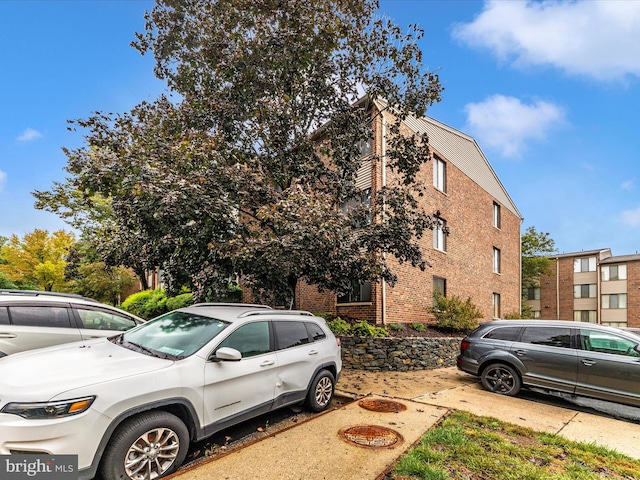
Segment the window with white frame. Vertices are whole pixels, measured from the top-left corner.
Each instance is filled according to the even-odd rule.
[[[501,209],[500,205],[495,202],[493,204],[493,226],[499,229],[501,228]]]
[[[501,273],[501,253],[499,249],[494,247],[493,250],[493,272],[496,273]]]
[[[609,265],[601,266],[601,280],[604,281],[627,280],[627,267],[625,263],[621,265]]]
[[[597,323],[597,312],[594,310],[575,310],[574,313],[574,321],[578,322],[589,323]]]
[[[445,252],[446,252],[446,221],[440,218],[436,218],[434,227],[433,232],[433,248]]]
[[[596,257],[588,257],[586,258],[574,259],[574,273],[589,272],[596,272]]]
[[[601,305],[603,309],[627,309],[627,294],[605,294],[601,296]]]
[[[445,162],[436,156],[434,156],[433,161],[433,183],[434,187],[443,192],[446,192],[446,166]]]
[[[370,136],[368,139],[359,141],[357,145],[359,150],[360,156],[361,158],[364,157],[368,156],[372,151],[372,139]]]
[[[492,312],[493,318],[501,318],[500,314],[501,310],[500,303],[501,303],[500,294],[498,293],[493,293],[492,302]]]
[[[434,297],[439,296],[447,297],[446,296],[446,279],[441,277],[435,276],[433,278],[433,291]]]
[[[597,288],[596,284],[584,284],[582,285],[574,285],[574,298],[596,298],[597,294]]]

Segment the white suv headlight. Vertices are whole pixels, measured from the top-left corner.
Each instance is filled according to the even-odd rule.
[[[14,414],[27,419],[52,419],[61,418],[81,413],[87,410],[95,399],[95,396],[52,402],[28,403],[9,403],[0,410],[0,413]]]

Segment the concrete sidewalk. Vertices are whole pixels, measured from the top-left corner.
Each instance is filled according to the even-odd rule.
[[[208,480],[213,478],[235,480],[373,480],[381,478],[386,470],[430,429],[452,410],[463,410],[477,415],[488,416],[541,431],[557,433],[569,439],[599,444],[640,459],[640,425],[544,404],[520,398],[500,397],[483,390],[475,377],[460,372],[454,368],[415,372],[381,372],[377,373],[345,370],[338,385],[339,395],[351,395],[360,399],[236,450],[192,466],[170,477],[177,480]],[[362,406],[406,408],[396,413],[386,413],[367,409]]]

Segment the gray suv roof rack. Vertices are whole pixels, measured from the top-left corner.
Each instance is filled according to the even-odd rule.
[[[0,294],[7,295],[39,296],[51,296],[71,298],[81,299],[94,302],[99,303],[97,300],[80,295],[76,294],[58,292],[54,292],[31,290],[3,289],[0,289]]]

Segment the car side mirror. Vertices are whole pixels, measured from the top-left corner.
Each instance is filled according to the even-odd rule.
[[[233,362],[242,360],[242,355],[238,350],[228,347],[222,347],[215,352],[210,358],[210,360],[215,362],[226,361],[231,361]]]

